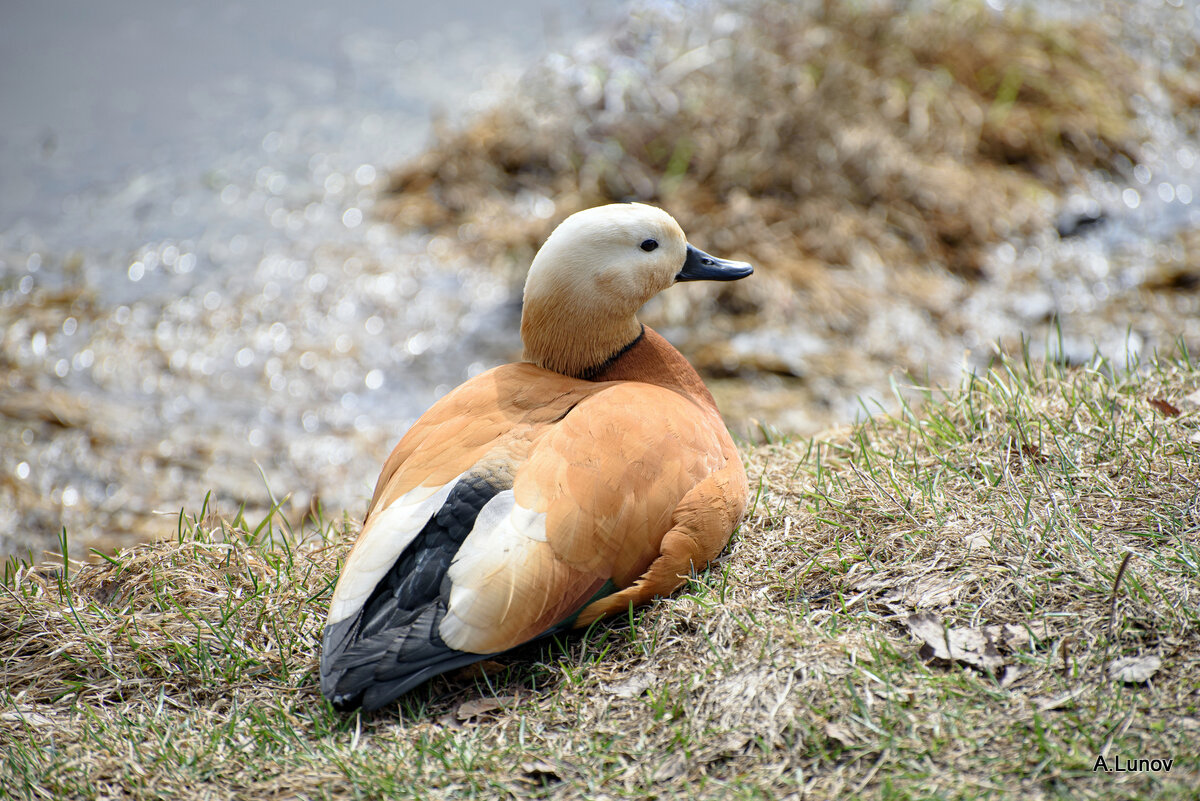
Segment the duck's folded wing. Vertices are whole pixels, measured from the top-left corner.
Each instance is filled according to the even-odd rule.
[[[322,690],[336,703],[377,707],[435,674],[481,658],[449,649],[437,634],[449,597],[447,569],[484,508],[494,497],[511,489],[514,471],[527,458],[533,435],[549,421],[563,416],[584,393],[571,394],[571,379],[524,366],[508,366],[477,377],[440,400],[410,430],[393,451],[381,475],[364,528],[346,560],[332,596],[321,657]],[[537,394],[540,385],[542,403],[527,402],[526,393]]]
[[[475,464],[502,439],[523,436],[527,431],[559,418],[586,392],[587,384],[522,362],[494,368],[462,384],[439,400],[411,426],[393,450],[380,473],[369,508],[368,518],[417,485],[440,486]]]
[[[512,490],[495,496],[484,509],[449,568],[450,592],[447,614],[439,626],[442,639],[454,649],[489,653],[505,650],[570,622],[599,591],[624,589],[636,581],[659,554],[660,545],[684,496],[726,462],[722,430],[714,430],[713,418],[676,392],[646,384],[616,383],[581,402],[533,447],[527,462],[517,471]]]
[[[584,383],[525,364],[515,364],[493,369],[467,382],[442,398],[414,423],[393,450],[380,473],[363,529],[344,565],[331,602],[330,622],[341,620],[357,610],[430,520],[446,503],[452,489],[468,475],[483,478],[501,490],[511,487],[513,471],[526,459],[535,434],[550,421],[563,417],[584,394],[577,388]],[[470,524],[479,507],[462,512]]]

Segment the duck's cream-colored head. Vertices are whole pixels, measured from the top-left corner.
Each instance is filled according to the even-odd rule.
[[[635,314],[647,301],[677,281],[700,280],[735,280],[753,273],[750,264],[717,259],[689,245],[679,224],[666,212],[648,205],[629,203],[595,207],[571,215],[553,231],[535,257],[526,280],[521,330],[526,360],[563,374],[581,376],[601,365],[635,340],[642,331]]]

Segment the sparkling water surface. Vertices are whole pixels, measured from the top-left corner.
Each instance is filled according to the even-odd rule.
[[[519,352],[510,286],[448,258],[448,243],[399,233],[371,213],[388,169],[419,152],[437,115],[456,118],[488,105],[537,57],[604,22],[585,5],[544,0],[427,4],[374,0],[339,7],[306,1],[287,5],[245,2],[68,2],[8,3],[0,31],[0,365],[0,554],[53,547],[61,524],[68,528],[74,552],[164,533],[172,525],[157,514],[198,506],[210,488],[226,513],[247,499],[252,510],[290,493],[284,510],[298,514],[316,503],[360,514],[386,450],[421,411],[452,385]]]

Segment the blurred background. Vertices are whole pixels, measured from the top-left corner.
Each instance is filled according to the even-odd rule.
[[[733,431],[751,443],[775,432],[809,435],[895,405],[892,387],[952,386],[1002,349],[1079,365],[1106,356],[1119,368],[1181,344],[1200,352],[1200,5],[1186,0],[1035,3],[729,0],[592,5],[545,0],[427,5],[371,0],[338,9],[303,0],[283,17],[265,2],[15,1],[0,13],[0,556],[56,550],[65,526],[73,556],[173,534],[179,508],[208,508],[262,518],[275,495],[294,524],[315,508],[361,517],[383,458],[414,418],[447,389],[495,364],[519,358],[520,282],[538,243],[568,213],[603,202],[638,199],[667,208],[702,249],[756,263],[754,279],[723,286],[678,286],[648,305],[643,318],[677,344],[705,375]]]

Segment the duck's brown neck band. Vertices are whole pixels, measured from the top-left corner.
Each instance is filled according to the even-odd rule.
[[[664,338],[651,328],[643,325],[640,335],[628,345],[586,377],[592,381],[638,381],[666,387],[680,392],[715,411],[716,407],[715,401],[699,375],[685,357]]]
[[[627,353],[640,343],[645,336],[646,328],[644,324],[642,324],[638,335],[634,339],[608,358],[603,362],[587,369],[575,377],[590,381],[594,381]]]

